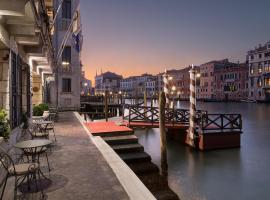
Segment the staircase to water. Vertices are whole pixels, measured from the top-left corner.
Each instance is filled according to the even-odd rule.
[[[106,134],[100,135],[103,137],[104,141],[108,143],[114,150],[123,160],[134,172],[158,200],[179,200],[179,198],[168,186],[168,181],[164,177],[160,175],[158,166],[151,162],[151,156],[144,151],[144,147],[138,142],[138,138],[135,136],[133,131],[129,131],[120,133],[111,135]]]

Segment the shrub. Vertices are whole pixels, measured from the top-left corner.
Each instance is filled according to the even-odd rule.
[[[43,103],[41,104],[39,104],[39,106],[42,110],[43,111],[48,111],[49,110],[49,106],[47,104]]]
[[[9,122],[7,118],[7,114],[5,110],[0,108],[0,136],[4,138],[4,139],[8,139],[10,132]]]
[[[35,105],[33,108],[33,115],[36,116],[42,116],[44,111],[46,111],[50,108],[49,107],[47,104],[41,103],[43,104]]]

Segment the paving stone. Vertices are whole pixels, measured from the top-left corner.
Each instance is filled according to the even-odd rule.
[[[59,120],[55,125],[55,129],[57,140],[56,144],[53,145],[52,152],[49,156],[49,160],[50,164],[53,169],[49,174],[46,169],[45,175],[51,179],[53,183],[48,189],[44,191],[47,199],[55,200],[59,200],[63,199],[68,200],[83,200],[90,199],[97,200],[101,199],[120,200],[130,199],[110,167],[96,147],[91,141],[85,130],[72,112],[65,112],[63,113],[59,113]],[[10,179],[8,182],[4,198],[6,200],[13,199],[14,179]],[[36,193],[29,193],[22,198],[25,199],[29,199],[33,200],[40,199],[40,195]],[[41,164],[46,166],[45,158],[41,157]],[[53,151],[55,147],[57,151]]]

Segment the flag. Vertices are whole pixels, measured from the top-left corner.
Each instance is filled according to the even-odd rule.
[[[75,33],[72,34],[72,36],[74,43],[75,48],[77,51],[78,52],[82,51],[81,50],[82,44],[82,31],[80,30],[79,32]]]

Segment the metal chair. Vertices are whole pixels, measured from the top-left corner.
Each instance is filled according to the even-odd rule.
[[[3,197],[7,181],[9,177],[15,177],[14,195],[14,199],[18,198],[17,197],[17,189],[24,181],[27,177],[28,182],[29,181],[29,177],[32,176],[35,182],[36,188],[38,190],[36,173],[38,176],[40,181],[40,174],[38,173],[40,169],[39,168],[39,164],[37,163],[22,163],[14,164],[14,163],[10,155],[5,152],[1,150],[0,153],[0,163],[1,163],[0,167],[5,168],[3,169],[7,172],[5,180],[0,199],[4,198]]]
[[[39,159],[42,154],[45,154],[48,167],[49,172],[51,171],[47,152],[48,148],[44,147],[38,147],[36,148],[28,148],[23,150],[24,154],[27,158],[28,162],[35,162],[40,164],[40,159]]]
[[[55,141],[57,141],[56,138],[55,132],[54,129],[54,122],[50,124],[48,124],[45,128],[45,132],[47,132],[49,136],[50,131],[52,131],[53,132]]]
[[[38,126],[31,123],[30,123],[28,128],[28,132],[29,132],[32,138],[32,139],[39,138],[44,138],[49,139],[49,133],[44,130],[43,127],[38,127]]]
[[[45,147],[37,147],[39,148],[31,149],[26,149],[25,148],[24,153],[27,157],[28,161],[30,160],[29,157],[32,157],[37,154],[38,158],[37,162],[39,163],[39,159],[40,155],[45,154],[47,162],[49,172],[51,170],[50,167],[47,151],[49,149]],[[45,131],[39,131],[37,127],[32,124],[29,124],[28,131],[33,139],[38,138],[45,138],[49,139],[49,133]],[[50,149],[51,151],[51,148]]]

